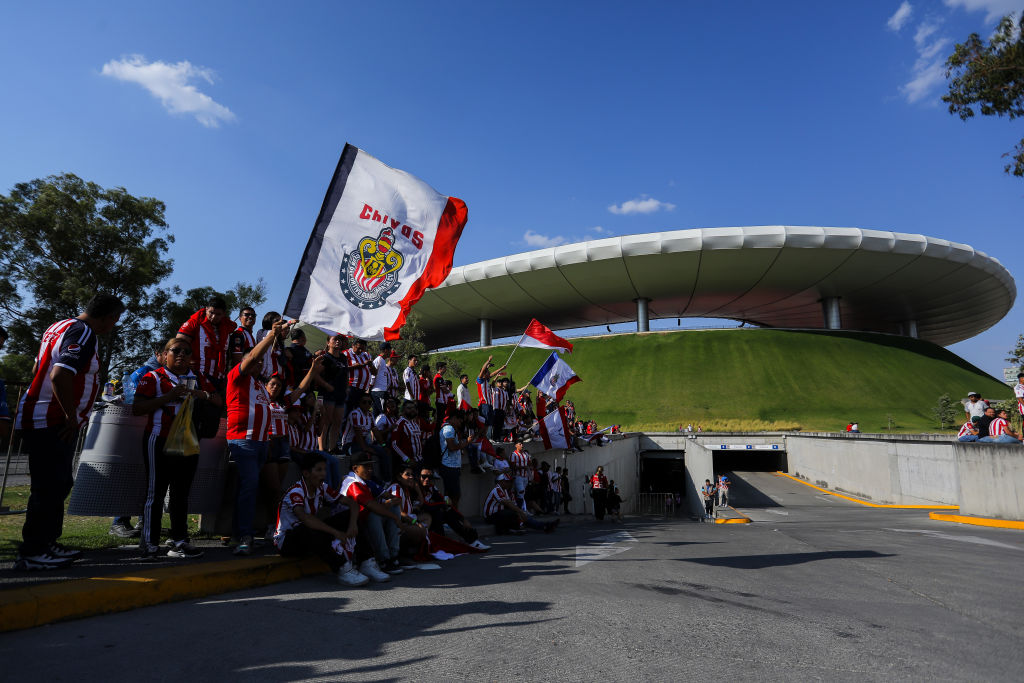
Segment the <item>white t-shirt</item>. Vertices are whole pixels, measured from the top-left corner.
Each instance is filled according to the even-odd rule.
[[[462,404],[471,405],[468,387],[460,383],[457,388],[456,393],[456,407],[461,409]]]
[[[440,432],[440,441],[442,456],[441,462],[444,467],[461,468],[462,464],[462,451],[451,449],[448,444],[448,439],[459,441],[454,427],[446,423],[443,426]]]
[[[370,391],[375,391],[386,392],[389,387],[390,369],[386,367],[386,361],[383,356],[379,355],[373,360],[373,367],[377,370]]]
[[[972,402],[968,399],[964,404],[965,412],[967,412],[970,417],[980,417],[984,415],[985,411],[988,406],[988,402],[983,399],[980,399],[976,402]]]
[[[403,372],[404,392],[404,399],[413,401],[417,400],[419,387],[418,380],[415,370],[411,367],[407,367]]]

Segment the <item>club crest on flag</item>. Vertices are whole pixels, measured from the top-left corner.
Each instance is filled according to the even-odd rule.
[[[392,228],[383,228],[376,238],[366,235],[358,243],[357,249],[348,253],[343,257],[340,270],[340,283],[343,294],[349,302],[363,309],[375,309],[384,305],[389,297],[401,286],[398,275],[404,261],[403,254],[394,248],[395,238]]]

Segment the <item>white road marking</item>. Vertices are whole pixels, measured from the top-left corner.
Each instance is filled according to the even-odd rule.
[[[996,541],[981,537],[969,535],[956,535],[938,531],[914,529],[896,529],[888,528],[884,530],[890,531],[908,533],[917,533],[940,539],[957,541],[1010,549],[1020,550],[1024,550],[1024,548]]]
[[[785,511],[778,510],[772,509],[764,509],[764,512],[767,512],[778,515],[788,516],[789,512]]]
[[[591,562],[607,558],[630,550],[633,546],[629,545],[623,546],[616,544],[627,543],[636,543],[637,539],[626,531],[620,531],[590,539],[593,545],[577,546],[575,566],[580,567]]]

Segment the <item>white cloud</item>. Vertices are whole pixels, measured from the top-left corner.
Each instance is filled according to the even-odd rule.
[[[1021,8],[1020,0],[945,0],[946,6],[953,8],[959,8],[968,12],[985,11],[986,15],[985,21],[992,23],[996,22],[1004,16],[1019,11]]]
[[[638,199],[629,200],[619,205],[612,205],[607,208],[611,213],[621,215],[638,214],[649,214],[660,210],[671,211],[675,209],[675,205],[667,202],[662,202],[656,199],[648,197],[643,197]]]
[[[588,229],[599,234],[607,234],[611,232],[607,229],[606,229],[601,226],[594,226]]]
[[[207,68],[195,66],[185,60],[171,65],[161,61],[147,62],[142,55],[133,55],[119,60],[111,60],[103,66],[101,74],[123,81],[141,85],[160,101],[168,112],[176,114],[191,114],[205,127],[218,127],[221,122],[233,122],[237,117],[229,109],[198,90],[192,82],[201,79],[212,85],[214,73]]]
[[[940,28],[940,22],[929,20],[924,20],[919,26],[913,37],[916,46],[919,51],[926,43],[927,40]]]
[[[893,31],[899,31],[910,17],[912,13],[912,7],[910,3],[904,0],[894,14],[888,19],[887,24],[888,28]]]
[[[522,237],[527,246],[541,248],[558,246],[567,242],[567,238],[560,236],[551,237],[535,232],[531,230],[527,230]]]
[[[937,86],[945,81],[945,68],[943,60],[928,63],[920,67],[915,66],[913,79],[901,87],[901,91],[905,96],[908,102],[915,103],[929,96]]]

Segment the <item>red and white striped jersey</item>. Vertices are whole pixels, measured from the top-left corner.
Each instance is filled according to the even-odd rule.
[[[593,489],[606,489],[608,486],[608,482],[607,478],[603,475],[594,474],[591,478],[591,485]]]
[[[193,352],[192,361],[192,369],[197,374],[204,374],[215,379],[224,378],[226,371],[226,358],[229,337],[235,328],[233,322],[225,317],[216,326],[207,319],[206,309],[202,308],[191,316],[179,329],[179,334],[188,336],[192,341]]]
[[[419,426],[416,422],[407,419],[403,416],[398,421],[392,432],[390,445],[392,449],[404,462],[421,460],[423,443],[422,438],[422,433]]]
[[[491,391],[491,404],[494,410],[506,410],[508,403],[508,393],[503,387],[494,387]]]
[[[1007,432],[1008,424],[1007,420],[997,416],[989,425],[989,436],[993,437],[997,437]]]
[[[175,375],[165,367],[160,367],[149,372],[139,380],[136,390],[136,398],[150,399],[160,397],[167,394],[184,379],[195,376],[191,371],[180,377]],[[163,437],[167,436],[174,419],[183,403],[183,399],[174,399],[160,406],[154,412],[149,413],[145,433],[150,436]],[[197,378],[197,385],[205,391],[211,392],[215,390],[213,386],[203,375]]]
[[[241,363],[228,373],[226,395],[228,424],[226,438],[230,440],[235,439],[259,441],[268,441],[271,412],[269,395],[263,383],[255,376],[243,376],[239,371]]]
[[[288,437],[287,409],[276,402],[271,401],[269,405],[270,413],[270,424],[269,437]]]
[[[959,438],[970,434],[973,428],[973,424],[970,420],[962,425],[958,433],[957,437]]]
[[[229,335],[228,350],[228,355],[236,353],[246,354],[255,346],[256,342],[252,332],[241,326]]]
[[[349,368],[349,386],[357,388],[365,391],[369,391],[373,382],[373,374],[369,367],[361,367],[357,368],[353,366],[371,362],[371,357],[369,353],[365,351],[356,353],[355,349],[349,349],[344,352]]]
[[[372,441],[371,435],[372,415],[357,407],[349,412],[347,417],[342,439],[343,445],[354,443],[356,433],[361,435],[364,442],[369,445]]]
[[[518,452],[513,451],[509,458],[510,465],[512,469],[514,476],[528,476],[531,472],[531,456],[526,450]]]
[[[454,403],[454,397],[448,389],[446,384],[443,381],[434,385],[438,387],[435,391],[435,402],[446,406],[450,403]]]
[[[21,400],[18,413],[18,429],[40,429],[63,424],[65,420],[64,410],[55,398],[50,373],[54,367],[63,367],[74,374],[72,398],[74,411],[80,426],[85,424],[99,389],[98,375],[99,365],[96,350],[96,336],[88,324],[81,320],[74,318],[60,321],[50,326],[43,335],[35,362],[33,378],[28,390]]]
[[[357,475],[354,471],[350,471],[343,481],[340,489],[342,494],[354,499],[359,505],[359,513],[360,517],[365,517],[369,512],[366,503],[375,499],[368,483]]]
[[[379,501],[382,502],[388,499],[397,497],[401,499],[400,508],[400,514],[411,517],[414,513],[412,502],[410,498],[402,486],[397,483],[393,483],[382,492],[378,498]]]
[[[295,508],[300,508],[309,515],[316,516],[325,502],[332,503],[338,502],[341,497],[340,492],[330,489],[325,483],[321,483],[319,487],[312,489],[306,484],[304,479],[300,478],[284,495],[278,511],[277,525],[274,537],[275,545],[280,548],[284,540],[285,532],[302,524],[295,512]]]
[[[489,493],[484,503],[484,516],[488,517],[497,513],[506,508],[502,501],[511,501],[512,499],[509,493],[498,483]]]
[[[291,448],[305,452],[309,452],[318,450],[316,430],[316,419],[313,409],[302,408],[299,417],[297,424],[288,423],[288,429],[289,443]]]

